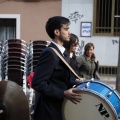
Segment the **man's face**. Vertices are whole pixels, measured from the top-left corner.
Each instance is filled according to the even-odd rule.
[[[61,28],[59,36],[59,40],[63,42],[65,41],[69,41],[70,40],[70,36],[69,25],[67,24],[63,24]]]

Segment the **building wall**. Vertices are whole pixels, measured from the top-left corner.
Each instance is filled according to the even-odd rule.
[[[45,24],[49,17],[51,17],[57,15],[61,15],[61,0],[52,0],[48,1],[44,0],[46,1],[32,2],[28,2],[6,1],[0,2],[0,15],[3,14],[20,14],[20,39],[22,39],[28,42],[31,40],[50,40],[49,36],[46,33],[45,28]]]
[[[93,36],[91,33],[91,37],[81,37],[81,22],[91,22],[93,26],[93,2],[94,0],[62,0],[62,15],[66,17],[70,18],[71,22],[70,28],[71,32],[75,33],[79,38],[80,42],[80,45],[82,41],[82,53],[84,49],[83,42],[84,44],[84,45],[89,42],[90,42],[94,43],[95,47],[95,52],[96,56],[99,61],[100,65],[105,66],[117,66],[118,62],[118,47],[119,39],[118,37],[100,36]]]
[[[118,60],[118,55],[119,39],[118,37],[100,36],[93,36],[91,33],[91,37],[81,37],[81,23],[84,22],[91,22],[93,26],[93,4],[94,0],[62,0],[62,16],[64,16],[68,18],[70,18],[71,23],[70,27],[70,31],[78,36],[79,38],[80,47],[81,53],[83,53],[85,44],[89,42],[90,42],[94,43],[95,49],[95,53],[96,57],[99,62],[100,66],[116,66],[117,68]],[[101,80],[108,82],[111,86],[115,87],[116,76],[114,75],[103,75],[103,74],[99,76],[101,76]],[[92,34],[92,29],[91,32]]]

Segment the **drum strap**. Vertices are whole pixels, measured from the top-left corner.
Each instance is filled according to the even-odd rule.
[[[72,72],[80,81],[81,79],[72,68],[66,61],[63,57],[64,56],[61,56],[57,50],[55,48],[51,47],[50,47],[58,56],[66,65]]]

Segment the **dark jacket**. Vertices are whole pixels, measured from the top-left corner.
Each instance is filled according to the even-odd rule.
[[[40,56],[40,58],[37,66],[35,72],[32,83],[32,87],[37,91],[39,95],[36,95],[36,100],[37,98],[35,105],[36,106],[35,109],[34,119],[37,120],[62,120],[61,110],[62,104],[64,97],[64,91],[73,86],[72,85],[70,82],[70,72],[66,65],[65,65],[52,49],[50,48],[49,47],[53,47],[62,55],[58,48],[52,43],[51,42],[50,46],[44,49]]]
[[[77,75],[81,77],[80,74],[81,76],[79,69],[76,59],[73,57],[71,58],[70,59],[70,65],[76,73]]]
[[[77,61],[79,69],[81,76],[82,76],[87,79],[90,79],[95,78],[95,73],[97,69],[98,71],[98,67],[99,65],[95,63],[95,60],[89,60],[87,56],[86,55],[82,55],[78,57],[77,56]]]

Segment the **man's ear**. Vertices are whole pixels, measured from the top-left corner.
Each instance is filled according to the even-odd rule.
[[[54,32],[54,34],[58,36],[60,33],[61,32],[57,29],[55,29]]]

